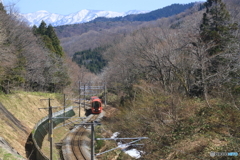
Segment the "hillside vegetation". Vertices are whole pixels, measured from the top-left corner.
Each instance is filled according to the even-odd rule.
[[[28,27],[25,23],[18,20],[13,15],[7,14],[3,8],[0,12],[0,24],[1,30],[0,34],[1,40],[0,44],[1,48],[0,81],[0,91],[5,93],[9,93],[12,89],[16,88],[20,88],[25,90],[34,91],[43,91],[56,92],[65,88],[69,83],[69,79],[66,67],[64,64],[64,59],[60,57],[55,53],[51,52],[48,48],[44,46],[40,37],[34,35],[30,27]]]
[[[115,118],[107,119],[105,123],[110,123],[112,130],[120,132],[122,137],[149,137],[149,139],[143,141],[145,154],[139,159],[219,159],[223,160],[230,159],[240,159],[237,157],[230,157],[222,156],[214,158],[210,156],[210,152],[239,152],[240,131],[239,122],[240,111],[239,90],[240,85],[239,76],[240,72],[239,61],[240,63],[239,10],[240,6],[239,1],[233,0],[224,1],[218,0],[208,0],[204,5],[204,9],[200,11],[190,12],[192,14],[184,14],[176,15],[175,19],[179,18],[177,21],[173,21],[167,26],[162,25],[145,27],[125,36],[120,42],[115,44],[104,53],[109,62],[103,73],[104,77],[107,81],[109,92],[118,96],[114,103],[121,110]],[[169,21],[169,19],[159,19],[158,21],[161,25]]]
[[[80,52],[76,52],[73,56],[72,60],[78,64],[80,66],[78,67],[84,66],[91,72],[96,74],[101,72],[103,68],[107,65],[107,61],[108,60],[104,59],[103,54],[105,51],[107,47],[98,47],[94,49],[85,50]]]
[[[102,123],[106,125],[114,132],[119,132],[121,137],[148,137],[149,139],[138,142],[145,145],[137,149],[144,151],[145,153],[140,159],[146,160],[147,159],[169,160],[176,159],[187,160],[210,159],[215,159],[210,157],[210,152],[239,152],[240,144],[239,126],[240,114],[239,108],[218,98],[212,99],[209,102],[212,108],[209,108],[205,101],[200,98],[192,98],[184,97],[174,94],[168,94],[162,90],[160,90],[153,84],[147,84],[143,82],[133,86],[134,96],[133,100],[125,100],[120,112],[114,117],[106,119]],[[236,160],[240,158],[236,157],[228,157],[225,156],[216,158],[220,160]],[[123,140],[123,143],[127,143],[127,140]],[[103,157],[107,157],[107,155],[103,155]],[[236,100],[239,102],[239,98]]]
[[[0,68],[0,92],[9,93],[13,90],[19,89],[27,91],[59,92],[66,90],[71,90],[72,86],[79,78],[84,76],[80,72],[85,69],[82,66],[81,70],[76,64],[71,62],[68,57],[64,53],[54,29],[51,25],[47,26],[43,21],[40,26],[35,26],[31,28],[24,22],[18,20],[13,12],[7,13],[0,2],[0,25],[1,29],[0,36],[0,51],[1,55],[0,60],[1,61]],[[76,72],[73,75],[72,72]]]

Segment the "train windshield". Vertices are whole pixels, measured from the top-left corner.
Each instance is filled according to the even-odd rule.
[[[98,102],[93,102],[93,108],[98,109],[100,107],[100,103]]]

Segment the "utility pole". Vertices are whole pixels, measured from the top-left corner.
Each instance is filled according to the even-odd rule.
[[[95,154],[95,150],[94,143],[95,139],[94,130],[94,125],[101,125],[101,123],[94,121],[90,122],[89,122],[78,124],[76,125],[90,125],[91,127],[91,140],[90,144],[91,150],[91,160],[94,160]]]
[[[80,114],[81,102],[81,82],[79,80],[79,116],[80,118]]]
[[[104,97],[104,102],[105,108],[107,104],[106,101],[107,97],[106,96],[106,83],[104,83],[104,95],[105,99]]]
[[[53,139],[52,130],[53,129],[52,116],[52,108],[50,102],[51,99],[49,97],[49,134],[50,148],[50,160],[52,160],[53,157],[52,156],[53,151],[52,150],[52,145],[53,141],[52,143]]]
[[[86,111],[85,103],[86,99],[85,88],[85,83],[84,86],[84,108]]]
[[[65,113],[66,103],[66,97],[64,93],[64,107],[63,105],[64,109],[64,118],[65,116],[66,117]],[[65,127],[65,118],[64,119],[64,123],[63,123]]]
[[[91,125],[91,160],[94,160],[94,153],[95,155],[94,150],[94,122],[92,122]]]

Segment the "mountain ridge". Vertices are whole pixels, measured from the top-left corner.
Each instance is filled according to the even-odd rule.
[[[37,27],[42,22],[40,21],[45,21],[46,24],[50,24],[53,26],[69,25],[70,24],[85,23],[91,21],[98,17],[104,17],[108,18],[121,17],[132,14],[135,14],[146,13],[150,11],[131,10],[126,12],[102,11],[104,10],[90,10],[84,9],[77,12],[66,15],[63,15],[49,12],[45,10],[41,10],[36,12],[24,14],[20,14],[18,15],[20,19],[22,19],[27,22],[30,26],[36,25]]]
[[[45,10],[41,10],[36,12],[24,14],[19,14],[19,19],[21,19],[25,21],[31,26],[36,25],[38,27],[43,20],[46,24],[50,24],[55,27],[64,25],[68,25],[84,23],[90,22],[109,21],[150,21],[155,20],[159,18],[173,16],[171,15],[177,14],[181,12],[194,6],[194,2],[186,4],[174,4],[155,10],[151,11],[141,10],[132,10],[125,12],[103,11],[105,10],[92,10],[84,9],[77,12],[66,15],[58,14],[49,12]]]
[[[198,4],[195,2],[191,2],[193,3],[183,4],[174,4],[155,10],[151,11],[147,13],[131,14],[125,16],[119,17],[107,18],[109,17],[97,17],[97,18],[93,20],[93,22],[114,21],[151,21],[156,20],[160,18],[166,17],[170,17],[170,16],[178,14],[186,10],[191,8],[196,4]]]

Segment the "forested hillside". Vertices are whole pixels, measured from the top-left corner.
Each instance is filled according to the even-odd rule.
[[[120,18],[100,18],[90,22],[82,24],[78,24],[62,26],[55,27],[56,32],[60,40],[66,54],[72,57],[75,52],[91,49],[98,47],[102,45],[108,45],[109,43],[116,42],[127,34],[131,33],[140,28],[151,25],[163,25],[154,20],[156,20],[165,17],[173,16],[180,13],[185,11],[187,15],[190,9],[190,11],[200,10],[201,6],[193,7],[198,4],[196,3],[184,4],[186,5],[175,4],[145,14],[131,15]],[[171,17],[170,20],[168,23],[171,23]]]
[[[188,4],[173,4],[169,6],[149,12],[150,13],[138,14],[128,15],[123,17],[111,18],[105,18],[101,17],[97,18],[94,20],[87,23],[70,25],[58,26],[55,28],[58,36],[59,36],[60,40],[61,38],[73,36],[77,34],[78,35],[85,33],[90,30],[99,31],[103,29],[117,28],[118,27],[122,26],[126,26],[130,24],[135,26],[142,23],[133,23],[139,21],[145,22],[148,21],[153,21],[161,18],[173,16],[192,8],[196,3],[190,3]],[[107,23],[98,23],[100,22],[109,22]],[[110,22],[119,22],[117,23],[108,23]]]
[[[120,132],[122,137],[145,136],[150,139],[143,141],[145,154],[141,159],[200,159],[211,159],[209,152],[238,152],[240,136],[239,124],[240,110],[239,96],[240,84],[239,78],[240,74],[239,61],[240,38],[239,34],[240,4],[239,0],[209,0],[205,3],[197,5],[191,9],[177,15],[139,24],[134,27],[127,25],[114,28],[106,28],[95,30],[86,30],[83,34],[72,37],[73,43],[84,44],[78,48],[81,52],[85,46],[91,47],[87,42],[93,42],[92,47],[108,44],[110,46],[103,54],[108,63],[99,77],[106,80],[109,93],[113,98],[111,104],[119,107],[121,111],[114,118],[106,119],[105,123],[114,131]],[[220,159],[236,159],[239,157],[220,157]],[[65,45],[68,38],[64,38],[60,41]],[[112,25],[121,22],[108,22]],[[111,33],[112,37],[107,35],[102,33]]]
[[[103,72],[104,77],[107,81],[109,91],[113,94],[119,95],[115,102],[120,103],[121,112],[118,113],[116,117],[106,120],[106,123],[111,123],[113,131],[120,131],[122,137],[140,136],[146,136],[151,139],[143,141],[145,154],[141,159],[215,159],[210,156],[210,152],[239,152],[240,130],[239,120],[240,114],[240,83],[239,79],[240,73],[240,69],[239,65],[240,61],[240,41],[239,30],[240,2],[236,0],[208,0],[204,5],[205,9],[186,15],[180,14],[171,19],[162,19],[158,20],[159,25],[145,27],[125,36],[121,41],[108,49],[105,54],[109,61],[108,65]],[[238,157],[233,157],[221,156],[216,159],[238,159]],[[161,25],[169,21],[168,25]]]
[[[73,56],[72,60],[78,64],[80,66],[78,67],[84,66],[91,72],[96,74],[101,72],[103,69],[107,64],[107,60],[103,58],[103,54],[107,48],[108,47],[98,47],[94,49],[85,50],[80,52],[76,52]]]
[[[63,54],[64,53],[54,29],[51,25],[47,26],[43,23],[39,26],[35,26],[31,28],[24,22],[20,21],[12,14],[7,14],[7,13],[1,3],[0,18],[0,25],[1,29],[0,36],[0,45],[1,55],[0,74],[1,72],[0,81],[0,92],[9,93],[14,90],[38,91],[55,92],[61,92],[69,87],[73,81],[78,81],[81,73],[78,67],[73,67],[76,65],[67,59],[69,58]],[[72,74],[73,70],[78,73]],[[72,70],[68,70],[71,65]]]

